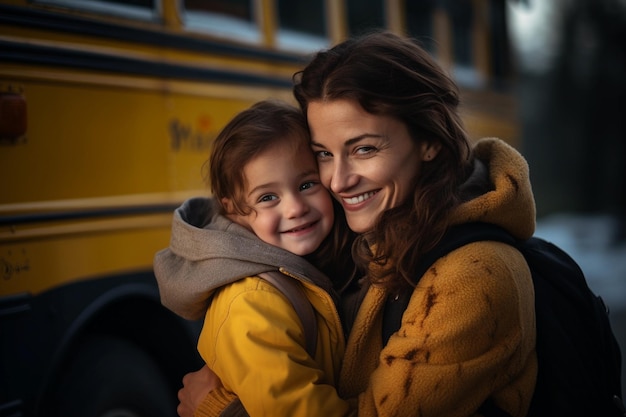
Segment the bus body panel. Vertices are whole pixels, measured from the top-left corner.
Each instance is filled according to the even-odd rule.
[[[104,415],[116,402],[94,406],[99,391],[118,385],[116,368],[125,367],[128,384],[142,383],[141,374],[163,377],[139,394],[143,402],[163,405],[156,415],[147,407],[124,411],[153,417],[175,416],[175,396],[183,374],[201,366],[195,347],[201,322],[186,322],[161,306],[151,263],[156,252],[168,246],[173,211],[188,197],[210,194],[203,177],[203,167],[217,133],[235,114],[262,99],[277,98],[292,102],[292,77],[310,57],[311,49],[285,49],[285,32],[278,17],[280,2],[260,0],[251,29],[258,37],[247,40],[221,36],[213,30],[193,30],[185,25],[190,14],[184,0],[125,1],[25,0],[0,0],[0,112],[0,137],[0,165],[0,354],[0,415],[45,417],[81,415],[80,407],[91,407],[90,415]],[[462,88],[462,112],[471,138],[496,134],[513,143],[519,135],[515,103],[511,95],[486,89]],[[315,38],[315,45],[339,41],[349,33],[350,2],[324,2],[327,38]],[[435,9],[433,33],[443,33],[436,56],[443,62],[453,59],[445,13]],[[406,29],[404,2],[384,0],[390,30],[398,32]],[[483,56],[486,30],[477,25],[475,39],[481,39]],[[119,384],[116,400],[132,387]],[[128,359],[108,353],[108,348],[128,354]],[[97,368],[98,358],[107,359],[108,369]],[[159,402],[158,392],[166,392],[167,401]],[[25,122],[24,134],[12,135]],[[75,391],[82,400],[68,401]],[[473,2],[474,6],[484,8],[487,2]],[[486,73],[482,60],[479,72]]]

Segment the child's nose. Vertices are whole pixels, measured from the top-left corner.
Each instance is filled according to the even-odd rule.
[[[286,218],[294,218],[301,217],[309,211],[309,206],[305,200],[301,195],[294,195],[289,197],[287,202],[286,209]]]

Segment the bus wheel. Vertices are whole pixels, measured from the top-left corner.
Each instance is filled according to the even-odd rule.
[[[129,341],[105,336],[94,336],[82,343],[76,351],[76,355],[65,369],[54,400],[58,407],[58,416],[69,417],[169,417],[176,416],[176,408],[175,395],[155,361],[145,352]]]

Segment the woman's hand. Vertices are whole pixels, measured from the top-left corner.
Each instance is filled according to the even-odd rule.
[[[207,395],[213,390],[221,386],[221,381],[213,371],[205,365],[197,371],[186,374],[183,378],[183,386],[178,392],[179,404],[177,408],[177,412],[180,417],[193,417],[196,410]]]

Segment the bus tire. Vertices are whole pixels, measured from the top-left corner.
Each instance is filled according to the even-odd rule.
[[[76,355],[67,366],[59,385],[55,401],[58,406],[57,415],[65,417],[171,417],[176,416],[175,394],[154,360],[145,352],[130,341],[106,336],[93,336],[82,343],[76,351]]]

